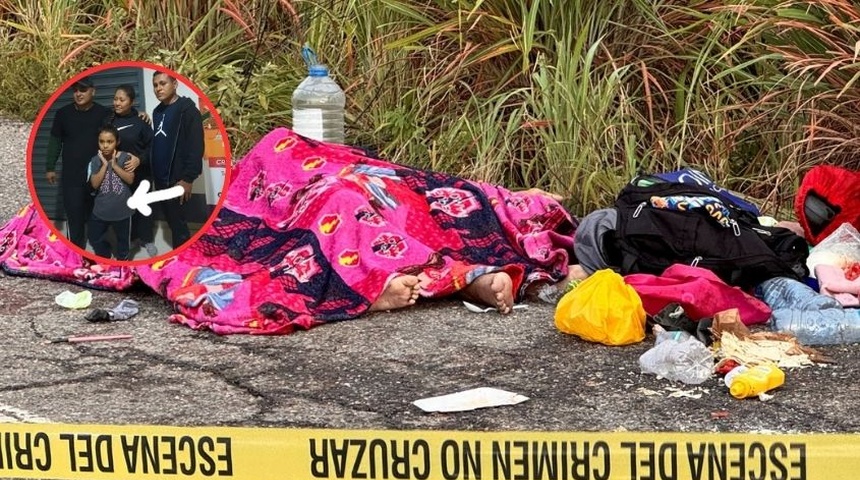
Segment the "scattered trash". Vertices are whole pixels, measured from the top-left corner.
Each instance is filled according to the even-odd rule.
[[[814,365],[809,353],[805,352],[795,339],[774,339],[749,337],[741,339],[730,332],[724,332],[720,344],[720,352],[726,358],[734,360],[741,364],[758,364],[768,362],[774,363],[783,368],[795,368]]]
[[[88,342],[107,341],[131,339],[133,335],[127,334],[121,334],[119,335],[105,335],[83,336],[79,336],[61,337],[50,340],[45,343],[77,343]]]
[[[793,334],[803,345],[825,345],[848,344],[860,342],[860,308],[844,308],[839,307],[821,310],[811,310],[779,309],[773,311],[772,328],[777,331]]]
[[[101,309],[95,309],[89,312],[85,318],[91,322],[101,322],[120,321],[127,320],[136,315],[139,311],[139,304],[134,300],[126,298],[121,301],[116,307],[109,311]]]
[[[711,412],[711,418],[714,419],[722,419],[726,418],[730,415],[728,411],[726,410],[717,410],[719,411],[715,411]]]
[[[714,373],[720,376],[725,376],[729,372],[736,367],[741,365],[739,362],[733,359],[723,359],[715,366]]]
[[[585,340],[614,346],[637,343],[643,340],[645,336],[646,315],[641,300],[635,290],[625,283],[625,279],[611,269],[604,269],[596,272],[582,282],[574,289],[564,295],[557,304],[554,319],[556,328],[565,333],[575,335]]]
[[[88,290],[84,290],[76,294],[66,290],[55,297],[55,302],[61,306],[70,309],[81,309],[86,308],[92,303],[92,293]]]
[[[690,384],[701,384],[712,375],[714,366],[714,357],[708,347],[685,331],[666,332],[660,325],[656,325],[652,328],[656,336],[655,345],[640,356],[639,361],[640,368],[642,373],[658,375],[658,377]]]
[[[671,387],[667,387],[666,390],[670,392],[668,396],[670,398],[679,398],[683,397],[685,398],[700,399],[702,396],[702,392],[696,390],[698,389],[687,390],[676,388]]]
[[[483,307],[466,301],[462,301],[466,309],[474,313],[484,313],[493,312],[499,310],[495,307]],[[512,306],[512,310],[523,309],[529,308],[527,304],[518,304]]]
[[[849,267],[854,263],[860,262],[860,233],[851,223],[842,223],[830,234],[811,249],[807,262],[808,267],[812,276],[818,278],[816,267],[821,264],[834,266],[841,269]]]
[[[725,361],[734,361],[739,364],[752,365],[771,362],[782,368],[793,368],[811,365],[815,362],[832,362],[832,360],[816,350],[812,348],[800,345],[796,337],[790,333],[768,332],[761,332],[751,333],[747,327],[740,321],[737,309],[732,309],[715,314],[713,324],[714,341],[718,343],[717,356],[721,358],[718,364],[718,371]]]
[[[793,334],[803,345],[821,345],[844,344],[860,342],[860,309],[852,308],[843,308],[839,300],[830,296],[820,294],[807,285],[788,278],[779,277],[765,281],[756,288],[756,292],[773,308],[770,325],[773,330]]]
[[[646,396],[665,396],[669,398],[687,398],[698,399],[702,398],[703,394],[708,394],[710,390],[699,387],[694,387],[690,389],[685,389],[674,387],[665,387],[664,389],[666,393],[649,389],[644,387],[640,387],[636,391]]]
[[[735,377],[749,369],[744,365],[737,365],[725,374],[723,381],[727,388],[731,388],[733,382]]]
[[[522,395],[498,389],[487,387],[478,388],[441,396],[426,398],[414,401],[414,405],[426,412],[449,412],[468,411],[483,408],[517,404],[530,399]]]
[[[708,317],[702,318],[697,321],[692,320],[687,314],[683,306],[675,301],[667,305],[649,320],[650,323],[659,325],[668,331],[685,331],[695,337],[705,345],[710,346],[712,342],[712,335],[710,329],[712,325],[712,318]]]
[[[724,380],[725,384],[730,388],[731,395],[736,398],[741,399],[759,396],[784,384],[786,374],[773,363],[768,363],[751,367],[747,367],[742,365],[737,367],[728,373]]]

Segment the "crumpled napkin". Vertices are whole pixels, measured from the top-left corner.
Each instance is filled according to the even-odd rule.
[[[76,293],[66,290],[55,297],[55,302],[61,306],[70,309],[81,309],[89,307],[92,301],[92,293],[88,290],[84,290],[80,292]]]

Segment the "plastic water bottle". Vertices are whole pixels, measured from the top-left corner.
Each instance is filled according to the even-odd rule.
[[[305,46],[302,53],[309,68],[309,74],[298,86],[293,94],[292,99],[293,130],[299,134],[317,140],[334,143],[343,144],[345,140],[344,127],[345,94],[338,84],[331,78],[327,67],[318,63],[315,55],[309,47]]]
[[[713,374],[714,358],[712,352],[702,343],[685,331],[676,331],[668,332],[657,324],[653,327],[656,337],[655,346],[641,355],[639,359],[640,368],[642,373],[654,374],[660,377],[689,384],[700,384],[707,380]]]
[[[860,309],[848,308],[844,309],[840,307],[818,310],[783,309],[773,310],[771,324],[773,331],[788,332],[794,334],[800,343],[806,345],[826,345],[855,343],[860,342]]]
[[[855,343],[860,342],[860,309],[845,308],[834,298],[819,294],[805,284],[788,278],[780,277],[762,282],[756,289],[756,294],[772,308],[771,328],[775,331],[792,333],[803,345],[826,345]]]

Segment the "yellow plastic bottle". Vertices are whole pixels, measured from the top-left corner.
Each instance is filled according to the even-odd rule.
[[[784,372],[775,365],[776,364],[763,364],[748,368],[744,371],[738,373],[732,380],[730,388],[731,395],[740,399],[753,397],[778,387],[784,384],[785,378]]]

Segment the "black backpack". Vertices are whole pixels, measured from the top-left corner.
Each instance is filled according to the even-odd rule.
[[[653,176],[638,176],[623,188],[616,200],[618,219],[614,238],[607,239],[614,264],[620,265],[622,274],[639,273],[661,274],[670,265],[679,263],[701,267],[712,271],[728,284],[750,289],[765,280],[776,277],[787,277],[798,280],[807,275],[806,262],[808,255],[808,246],[805,240],[786,228],[768,227],[759,224],[757,216],[743,208],[724,195],[716,195],[714,191],[696,184],[667,182]],[[700,209],[676,210],[652,206],[651,197],[681,196],[718,198],[728,211],[728,227],[722,225],[714,218]]]

